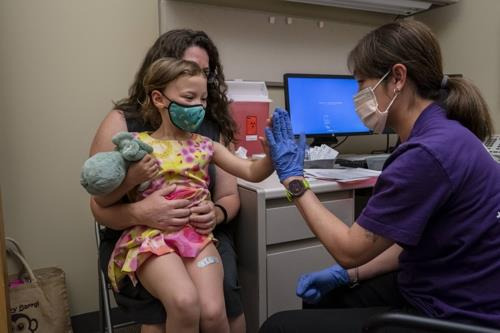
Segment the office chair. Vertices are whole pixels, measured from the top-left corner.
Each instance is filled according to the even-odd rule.
[[[100,332],[103,333],[107,331],[109,333],[113,333],[113,326],[111,318],[111,308],[109,292],[110,292],[110,287],[106,281],[104,273],[101,269],[99,261],[99,254],[98,257],[97,263],[98,269],[99,291],[99,312]],[[100,225],[95,221],[95,233],[96,237],[97,249],[99,250],[100,245],[101,241],[101,234],[102,230]]]
[[[418,331],[422,332],[463,333],[500,333],[500,330],[478,326],[453,322],[445,320],[424,317],[394,312],[390,312],[373,316],[366,321],[363,326],[363,332],[370,333],[383,332],[383,330],[390,327],[393,328],[412,329],[412,332]]]

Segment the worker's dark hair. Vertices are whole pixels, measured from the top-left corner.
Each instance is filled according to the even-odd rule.
[[[401,20],[386,24],[374,30],[361,39],[356,46],[350,53],[348,59],[348,67],[354,75],[366,78],[380,78],[391,68],[396,64],[406,65],[408,78],[416,88],[416,92],[420,97],[437,101],[444,94],[443,104],[447,111],[448,118],[457,120],[471,131],[482,141],[491,136],[493,132],[493,127],[487,104],[476,86],[469,81],[460,77],[445,77],[443,73],[442,57],[440,47],[436,38],[428,26],[415,20]]]

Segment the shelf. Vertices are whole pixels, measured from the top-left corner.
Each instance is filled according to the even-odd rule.
[[[279,15],[283,15],[299,17],[348,22],[352,22],[374,24],[382,24],[396,17],[408,16],[402,13],[413,15],[413,14],[456,3],[460,0],[366,0],[254,0],[250,1],[246,0],[173,0],[179,1],[226,7],[261,11],[265,11]],[[430,4],[430,9],[419,9],[420,4]],[[410,4],[407,10],[400,4],[405,3]],[[387,6],[387,3],[396,4],[393,6]]]
[[[357,10],[343,8],[329,7],[300,3],[294,3],[281,0],[254,0],[250,1],[246,0],[173,0],[184,3],[187,2],[208,5],[241,9],[248,10],[268,12],[277,15],[290,16],[304,18],[320,19],[324,20],[364,24],[375,25],[380,25],[392,20],[396,17],[396,15],[368,12]]]
[[[449,5],[458,2],[458,0],[281,0],[284,1],[297,3],[302,3],[315,6],[344,8],[379,13],[384,13],[401,16],[410,16],[438,7]]]

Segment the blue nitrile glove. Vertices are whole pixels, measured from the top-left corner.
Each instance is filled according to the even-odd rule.
[[[346,270],[339,265],[336,264],[323,270],[304,274],[298,280],[296,291],[297,296],[301,297],[305,302],[314,304],[320,301],[320,299],[335,288],[347,285],[350,283],[350,279]]]
[[[272,117],[272,129],[267,127],[265,128],[265,132],[269,146],[271,158],[275,169],[281,182],[287,178],[293,176],[303,176],[303,171],[305,148],[305,135],[301,133],[298,144],[296,143],[294,137],[288,112],[280,108],[276,108]]]

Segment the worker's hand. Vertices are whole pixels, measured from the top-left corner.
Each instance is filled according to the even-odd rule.
[[[324,296],[332,290],[341,286],[348,285],[350,281],[347,271],[339,265],[337,264],[323,270],[302,275],[298,281],[296,291],[297,296],[301,297],[305,302],[315,304]]]
[[[280,180],[283,184],[284,180],[292,176],[303,176],[303,171],[305,148],[305,137],[302,133],[297,144],[294,137],[288,112],[280,108],[276,108],[272,117],[272,128],[266,127],[265,132],[270,151],[270,155]]]

